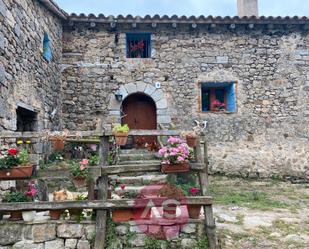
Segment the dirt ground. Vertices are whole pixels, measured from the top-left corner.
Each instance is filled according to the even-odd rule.
[[[220,243],[222,248],[231,249],[260,249],[264,248],[285,249],[294,249],[309,248],[309,184],[294,184],[287,182],[276,180],[249,180],[237,178],[230,178],[219,176],[212,176],[210,180],[211,193],[214,198],[214,210]]]

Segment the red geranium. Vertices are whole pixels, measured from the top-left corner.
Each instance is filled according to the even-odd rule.
[[[193,188],[189,188],[191,189],[189,190],[192,195],[197,195],[200,191],[200,189],[195,187],[191,187]]]
[[[7,151],[10,156],[16,156],[18,151],[17,150],[16,148],[9,148],[11,149],[7,149],[9,150]]]

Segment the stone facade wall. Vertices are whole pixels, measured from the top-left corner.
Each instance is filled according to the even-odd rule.
[[[115,101],[114,93],[119,90],[124,96],[136,92],[142,92],[151,96],[156,101],[158,122],[167,124],[172,121],[180,128],[188,128],[194,126],[194,120],[208,120],[207,133],[211,171],[256,176],[286,175],[309,176],[308,142],[309,134],[309,39],[308,32],[297,26],[269,28],[265,26],[257,26],[249,31],[245,26],[238,26],[232,30],[222,25],[210,30],[206,27],[191,31],[187,26],[178,25],[176,29],[162,25],[154,29],[141,25],[133,31],[131,26],[120,25],[117,31],[108,31],[108,25],[98,24],[92,29],[88,24],[74,23],[64,28],[63,61],[65,69],[62,76],[64,97],[62,110],[65,127],[70,129],[83,130],[101,128],[109,128],[111,123],[119,121],[120,113],[120,104]],[[200,93],[199,82],[211,82],[230,81],[237,81],[237,111],[233,113],[201,113],[199,103]],[[152,33],[152,59],[126,59],[125,33],[140,30]],[[155,82],[161,82],[161,89],[155,89]]]
[[[2,221],[0,224],[0,249],[56,249],[90,249],[94,239],[95,233],[95,226],[93,222],[85,222],[81,223],[61,221],[35,222],[31,223]]]
[[[59,124],[59,120],[61,97],[60,93],[61,81],[61,74],[59,64],[61,60],[62,50],[62,26],[61,21],[38,2],[34,0],[0,0],[0,23],[1,23],[0,36],[0,130],[16,130],[16,109],[18,103],[25,104],[38,111],[38,129],[51,128],[56,128]],[[43,40],[44,32],[48,33],[50,41],[52,54],[52,60],[49,64],[42,56],[43,50]],[[51,123],[50,121],[49,114],[55,109],[59,109]]]
[[[94,242],[95,236],[95,222],[89,221],[78,223],[71,221],[42,221],[23,223],[25,222],[0,221],[0,249],[91,249]],[[109,235],[107,241],[109,248],[121,249],[122,248],[146,248],[147,237],[156,235],[160,229],[159,225],[141,225],[137,226],[133,221],[128,223],[115,223],[113,228],[109,226],[107,232]],[[163,226],[164,232],[172,232],[173,236],[166,240],[160,240],[161,248],[166,249],[180,248],[184,249],[188,248],[192,248],[205,236],[204,224],[200,222],[190,222],[182,227],[176,226]],[[176,228],[178,232],[174,232]]]

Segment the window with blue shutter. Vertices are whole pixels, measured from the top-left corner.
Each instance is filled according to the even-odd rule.
[[[127,57],[128,58],[150,58],[151,56],[151,34],[149,33],[127,33],[126,36]]]
[[[236,86],[235,82],[209,82],[201,84],[201,102],[202,112],[236,112]]]
[[[51,55],[50,42],[48,34],[45,31],[43,41],[43,58],[48,62],[52,61],[51,60],[52,55],[51,57]]]

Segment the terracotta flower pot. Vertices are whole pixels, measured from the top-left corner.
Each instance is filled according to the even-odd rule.
[[[52,140],[53,142],[53,147],[54,151],[60,151],[64,150],[64,144],[65,146],[64,140],[58,139]]]
[[[134,219],[134,215],[132,209],[119,209],[117,210],[113,210],[112,213],[112,220],[115,222],[122,222],[129,221]]]
[[[29,165],[25,166],[17,166],[10,169],[0,170],[0,179],[13,179],[28,178],[32,176],[33,170],[33,165]]]
[[[50,210],[49,213],[51,220],[59,220],[61,216],[64,211],[65,210]]]
[[[201,209],[201,205],[188,205],[187,208],[188,210],[189,218],[196,219],[198,219],[200,215]]]
[[[114,134],[116,143],[118,146],[122,146],[126,145],[128,137],[128,134],[126,133],[116,133]]]
[[[195,136],[186,136],[186,141],[188,145],[188,146],[194,148],[192,147],[196,147],[197,143],[197,137]]]
[[[176,218],[176,214],[177,206],[176,204],[169,204],[165,206],[163,206],[163,218],[168,219],[174,219]]]
[[[144,208],[135,208],[133,212],[134,214],[134,218],[135,220],[146,219],[150,219],[151,213],[151,208],[146,207]]]
[[[86,177],[74,177],[73,179],[73,183],[76,188],[81,188],[86,186]]]
[[[11,211],[10,214],[10,220],[17,221],[19,220],[23,220],[22,213],[22,211]]]
[[[171,173],[184,172],[188,172],[190,168],[188,162],[183,162],[185,163],[171,164],[161,164],[161,172],[164,173]]]

